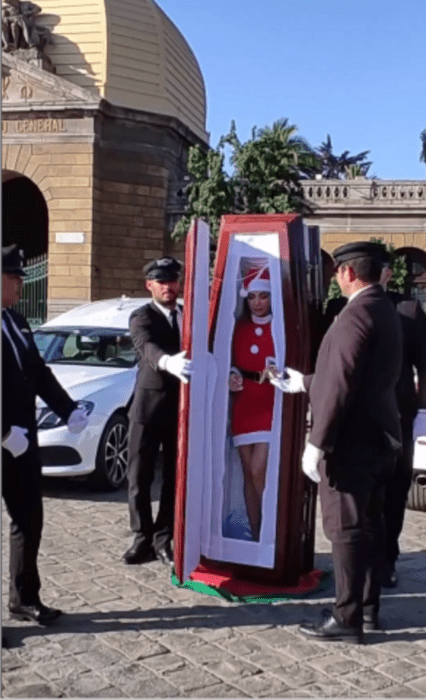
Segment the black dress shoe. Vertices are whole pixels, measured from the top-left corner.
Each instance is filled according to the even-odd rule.
[[[174,567],[174,562],[173,553],[170,544],[165,545],[155,550],[158,559],[164,564],[170,567]]]
[[[47,625],[53,622],[62,614],[61,610],[45,606],[42,602],[31,605],[9,606],[10,618],[13,619],[23,621],[32,621],[42,625]]]
[[[299,628],[299,632],[305,636],[317,641],[340,641],[348,643],[357,644],[363,643],[363,634],[362,629],[345,627],[340,624],[335,618],[333,614],[329,614],[321,622],[302,624]]]
[[[363,630],[368,631],[377,631],[381,629],[381,626],[378,615],[372,615],[372,616],[364,614],[363,619]]]
[[[135,541],[132,546],[127,550],[123,556],[123,560],[125,564],[130,565],[135,565],[149,562],[155,560],[156,557],[151,545],[149,545],[145,541],[137,543]]]

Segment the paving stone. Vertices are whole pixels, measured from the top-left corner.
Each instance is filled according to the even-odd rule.
[[[239,679],[235,684],[239,689],[255,698],[266,697],[281,697],[283,692],[289,689],[287,685],[283,681],[267,672]]]
[[[352,684],[367,694],[376,692],[377,691],[382,691],[391,685],[394,685],[392,679],[372,669],[363,669],[361,673],[351,673],[345,675],[345,681]]]
[[[416,691],[405,684],[403,685],[396,684],[387,687],[384,694],[386,698],[409,698],[424,697],[424,695]]]
[[[157,698],[176,697],[180,695],[178,689],[174,687],[164,679],[154,678],[146,678],[135,683],[129,684],[126,691],[130,698],[152,698],[159,697]]]
[[[270,673],[280,678],[285,684],[291,688],[299,688],[309,684],[325,682],[328,680],[324,674],[308,665],[304,664],[293,663],[289,665],[276,667],[269,669]]]
[[[113,649],[105,644],[102,643],[84,653],[84,657],[82,657],[85,665],[91,669],[101,669],[126,660],[122,653],[115,649]]]
[[[123,654],[133,660],[141,660],[160,655],[169,653],[168,649],[162,645],[147,639],[140,636],[136,639],[126,638],[124,632],[116,639],[107,637],[105,641],[112,646],[116,648]]]
[[[2,650],[1,661],[1,669],[2,673],[14,670],[21,668],[25,666],[25,662],[22,658],[18,657],[16,653],[12,653],[7,650]]]
[[[21,698],[36,698],[59,697],[64,697],[64,693],[58,690],[59,689],[46,684],[41,683],[39,684],[27,684],[19,686],[15,686],[10,694],[8,693],[3,693],[1,697]]]
[[[228,653],[220,662],[211,662],[206,664],[206,668],[221,679],[232,684],[237,680],[249,676],[255,675],[262,672],[259,667],[246,661],[230,655]]]
[[[67,678],[58,679],[55,683],[67,697],[82,698],[88,697],[105,689],[112,685],[96,672],[88,671],[84,673],[75,672],[66,677]]]
[[[92,650],[96,644],[97,640],[95,634],[91,633],[87,634],[82,633],[77,635],[68,632],[63,638],[58,640],[63,650],[69,653],[85,653]]]
[[[179,670],[187,666],[187,660],[183,657],[172,652],[168,652],[160,655],[150,657],[143,660],[143,665],[147,668],[159,674],[169,671]]]
[[[198,667],[187,662],[183,667],[175,670],[165,671],[163,677],[170,683],[186,694],[194,689],[217,684],[217,677],[207,671],[205,667]]]
[[[223,658],[224,652],[220,647],[209,643],[200,641],[201,642],[188,647],[182,652],[185,656],[187,658],[194,661],[199,664],[206,664],[212,662],[219,661]]]
[[[293,645],[297,643],[297,638],[285,629],[279,628],[271,628],[259,629],[252,634],[256,639],[273,647],[283,649],[289,644]]]
[[[411,661],[415,664],[420,666],[422,668],[426,668],[426,651],[424,652],[416,653],[411,656],[410,657],[410,661]]]
[[[407,684],[409,688],[413,689],[415,691],[420,693],[422,697],[426,697],[426,675],[422,676],[422,677],[415,680],[411,681]]]
[[[134,662],[128,663],[124,662],[115,664],[101,671],[102,678],[112,685],[120,688],[127,693],[127,688],[132,684],[139,682],[142,679],[149,679],[155,677],[153,673],[152,673],[139,662]]]
[[[47,680],[55,682],[61,679],[65,679],[73,674],[84,673],[88,671],[88,667],[81,662],[81,656],[72,655],[63,657],[58,663],[48,662],[37,664],[37,673]]]
[[[322,672],[330,676],[341,676],[356,671],[364,670],[362,666],[356,661],[347,658],[341,654],[326,654],[328,655],[317,658],[312,658],[310,661],[310,665]]]
[[[394,659],[385,664],[378,666],[376,670],[389,676],[397,682],[404,683],[411,680],[425,675],[426,670],[406,659]]]
[[[356,690],[345,683],[337,682],[330,679],[322,683],[315,683],[304,687],[303,690],[307,692],[308,697],[330,698],[357,697]]]
[[[210,685],[206,687],[199,688],[191,690],[191,698],[245,698],[249,696],[236,688],[225,683],[221,683],[216,685]]]

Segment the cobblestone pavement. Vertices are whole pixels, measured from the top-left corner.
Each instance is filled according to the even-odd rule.
[[[120,559],[132,540],[128,527],[126,493],[92,494],[84,483],[58,480],[45,483],[45,523],[39,561],[43,584],[42,599],[67,611],[56,625],[45,628],[7,620],[8,517],[3,511],[3,623],[9,646],[2,654],[3,697],[189,697],[193,698],[254,697],[387,697],[426,697],[426,513],[408,511],[402,541],[402,554],[399,565],[400,583],[396,589],[384,591],[382,610],[385,631],[367,633],[365,646],[311,643],[297,634],[298,623],[317,614],[322,607],[332,601],[333,584],[324,592],[299,601],[270,604],[237,604],[171,586],[167,569],[158,561],[146,565],[126,567]],[[316,566],[330,569],[330,547],[317,524]]]

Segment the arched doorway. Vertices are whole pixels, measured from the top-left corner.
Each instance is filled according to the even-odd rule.
[[[399,255],[403,256],[406,262],[408,270],[408,275],[406,281],[406,291],[419,300],[426,309],[426,252],[421,249],[413,247],[402,247],[395,250]]]
[[[9,171],[2,171],[2,245],[6,246],[15,243],[24,251],[26,275],[23,287],[22,297],[17,309],[24,314],[31,325],[36,326],[45,321],[47,316],[47,266],[48,244],[48,210],[45,198],[40,190],[32,180],[18,173]]]

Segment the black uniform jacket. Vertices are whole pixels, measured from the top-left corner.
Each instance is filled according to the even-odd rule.
[[[129,324],[131,336],[138,360],[138,372],[136,380],[134,396],[129,413],[130,419],[138,423],[156,425],[174,425],[177,420],[178,403],[180,382],[177,378],[165,371],[158,368],[158,362],[163,354],[174,355],[180,351],[180,339],[175,334],[167,318],[153,303],[143,306],[133,312],[130,318]]]
[[[402,326],[403,342],[403,354],[401,372],[396,391],[398,407],[402,418],[413,419],[419,408],[426,408],[426,316],[419,301],[393,291],[385,292],[395,306]],[[329,301],[323,320],[324,331],[328,330],[331,324],[347,303],[347,299],[343,296]],[[415,384],[413,368],[417,370],[418,380],[418,390]]]
[[[389,464],[389,455],[398,451],[401,445],[401,430],[395,392],[402,362],[402,339],[401,326],[393,304],[386,295],[381,286],[377,284],[363,291],[347,304],[323,338],[319,351],[314,375],[304,378],[311,402],[313,422],[310,442],[325,451],[332,484],[350,491],[367,484],[371,475],[385,463]]]
[[[426,316],[418,300],[407,298],[396,292],[386,292],[394,304],[402,325],[403,339],[403,356],[401,374],[396,389],[398,406],[402,417],[412,419],[420,408],[426,408]],[[417,369],[418,381],[418,390],[416,390],[413,367]]]
[[[35,404],[36,396],[41,397],[50,408],[66,422],[71,413],[77,406],[60,384],[50,369],[41,357],[35,344],[31,330],[25,318],[10,308],[8,312],[28,342],[28,349],[21,343],[17,343],[20,357],[22,364],[22,370],[18,363],[15,354],[5,333],[2,334],[2,437],[6,436],[12,425],[20,426],[35,431]]]

